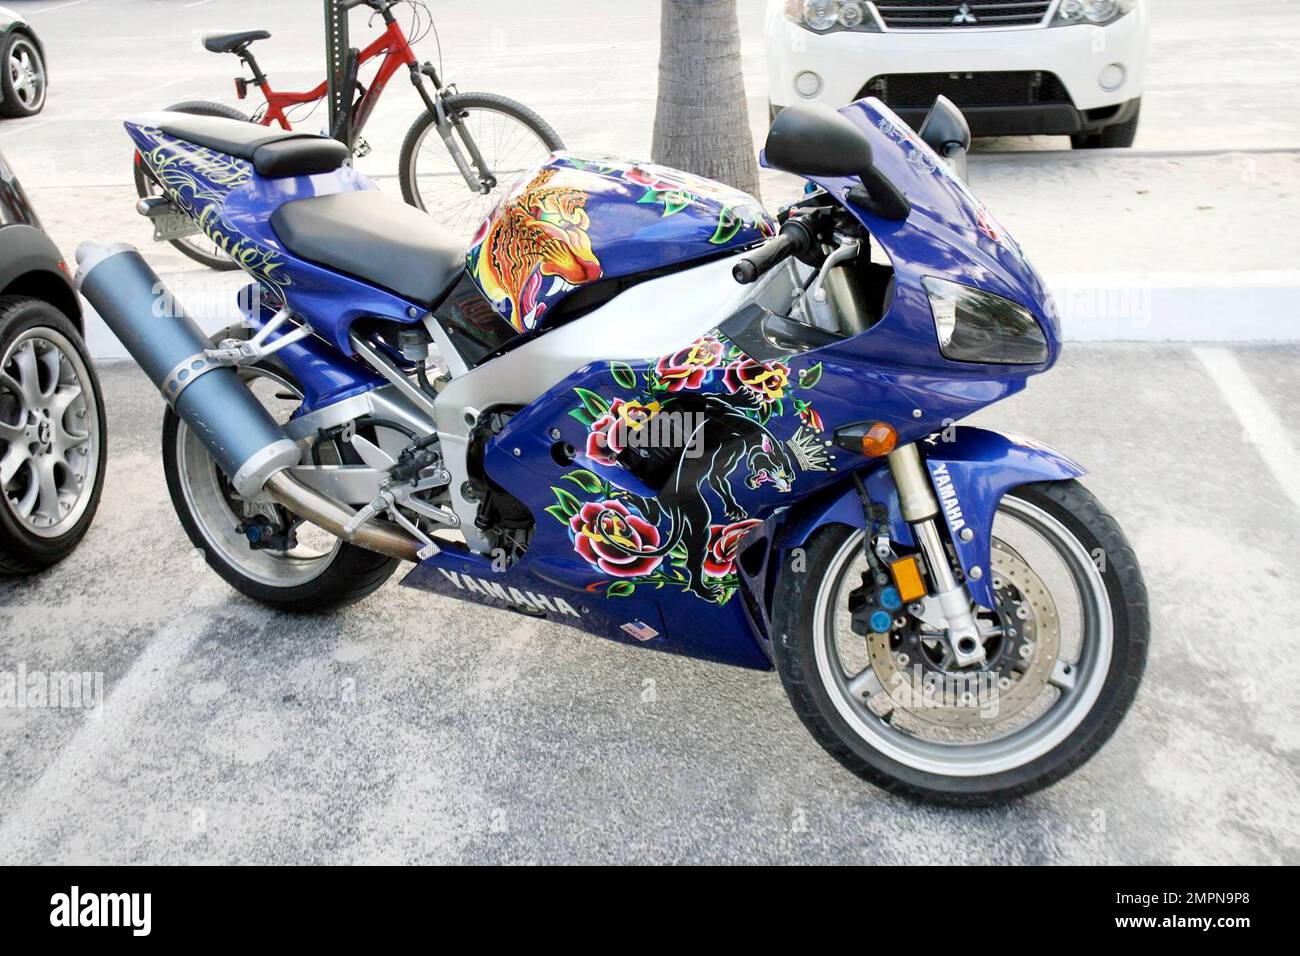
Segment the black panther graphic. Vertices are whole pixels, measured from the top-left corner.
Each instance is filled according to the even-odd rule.
[[[782,444],[762,425],[744,413],[735,402],[713,395],[695,395],[673,402],[674,411],[690,411],[697,427],[685,438],[681,451],[674,450],[675,462],[658,495],[652,498],[619,489],[615,494],[633,503],[647,521],[659,527],[663,518],[669,519],[666,541],[654,551],[625,551],[630,555],[645,557],[666,555],[683,544],[686,555],[685,569],[689,579],[687,590],[709,601],[717,600],[720,588],[706,578],[703,568],[710,537],[711,512],[703,493],[706,483],[722,500],[727,521],[735,522],[748,516],[731,491],[730,477],[743,460],[747,462],[746,488],[754,489],[769,481],[782,493],[790,491],[795,477],[794,467]],[[605,546],[624,551],[617,542],[606,540]]]

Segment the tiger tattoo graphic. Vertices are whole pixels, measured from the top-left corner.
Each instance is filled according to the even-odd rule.
[[[593,250],[588,231],[590,223],[585,207],[589,195],[584,190],[552,182],[560,170],[549,168],[541,170],[516,197],[504,201],[480,230],[469,253],[469,270],[498,312],[521,334],[535,327],[548,307],[541,301],[546,277],[556,277],[574,286],[601,278],[602,268]]]

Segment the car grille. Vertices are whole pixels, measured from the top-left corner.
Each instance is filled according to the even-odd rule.
[[[1034,26],[1043,23],[1051,0],[1023,0],[1019,2],[995,3],[988,2],[936,3],[931,0],[884,0],[874,4],[886,27],[891,30]]]
[[[1068,93],[1056,74],[1040,71],[964,73],[896,74],[878,76],[869,81],[859,93],[859,97],[875,96],[893,109],[928,108],[939,94],[945,95],[959,107],[996,106],[1016,106],[1036,104],[1071,103]]]

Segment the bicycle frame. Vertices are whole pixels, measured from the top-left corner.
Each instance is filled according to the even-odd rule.
[[[427,94],[419,84],[419,63],[400,24],[395,19],[389,21],[383,33],[358,55],[358,67],[381,55],[385,56],[376,75],[359,102],[354,104],[351,126],[352,135],[359,134],[391,78],[404,66],[413,71],[413,80],[427,101]],[[328,81],[324,80],[316,87],[307,92],[281,92],[273,90],[266,75],[262,72],[250,50],[246,50],[239,56],[253,73],[252,83],[260,88],[266,100],[267,108],[258,123],[267,126],[277,123],[285,130],[293,129],[285,110],[322,99],[327,95]],[[241,99],[246,96],[248,80],[236,79],[237,90]]]

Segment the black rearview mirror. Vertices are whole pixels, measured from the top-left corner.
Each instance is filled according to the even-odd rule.
[[[804,176],[854,176],[862,179],[863,187],[854,187],[849,197],[854,203],[875,214],[898,220],[905,219],[911,210],[906,198],[874,167],[872,147],[867,135],[842,114],[824,104],[804,103],[785,107],[778,115],[769,132],[765,147],[766,163],[772,168]]]
[[[918,131],[918,136],[941,157],[948,161],[954,170],[962,179],[966,178],[966,154],[971,144],[971,135],[968,123],[959,108],[946,97],[939,94]]]
[[[765,148],[767,162],[771,167],[800,175],[829,176],[855,176],[872,165],[873,157],[871,146],[864,133],[849,120],[830,107],[813,102],[788,106],[780,112],[769,131]]]

